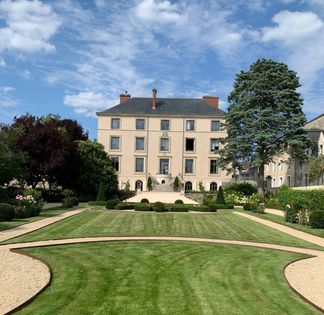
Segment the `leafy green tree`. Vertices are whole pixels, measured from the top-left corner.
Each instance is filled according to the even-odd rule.
[[[100,182],[99,188],[97,196],[97,199],[95,200],[100,201],[106,201],[107,197],[106,199],[105,184],[102,182]]]
[[[216,200],[216,204],[226,204],[223,191],[222,186],[220,186],[218,191],[217,194]]]
[[[4,125],[0,125],[0,186],[7,184],[13,179],[22,180],[26,177],[28,171],[24,166],[26,155],[18,148],[17,144],[17,140],[22,130],[17,129],[13,129],[8,126]]]
[[[75,191],[86,199],[94,199],[98,193],[100,182],[105,186],[105,193],[107,197],[112,196],[118,191],[118,181],[111,161],[104,149],[102,145],[95,141],[87,140],[81,140],[77,142],[78,152],[80,156],[81,160],[79,167],[80,169],[79,176],[75,180]]]
[[[305,158],[305,150],[310,144],[306,131],[303,127],[306,121],[302,108],[303,101],[297,91],[300,85],[296,72],[288,69],[287,65],[270,60],[261,59],[252,64],[247,72],[241,71],[236,77],[233,90],[228,97],[229,104],[228,111],[225,116],[226,122],[224,126],[227,131],[224,149],[220,150],[221,158],[220,163],[222,167],[235,174],[237,170],[241,170],[244,160],[257,169],[258,177],[258,192],[263,195],[264,191],[264,165],[273,161],[274,157],[279,156],[286,152],[290,154],[291,158],[301,160]]]
[[[321,155],[311,159],[308,166],[308,173],[309,179],[311,182],[318,181],[324,176],[324,155]]]

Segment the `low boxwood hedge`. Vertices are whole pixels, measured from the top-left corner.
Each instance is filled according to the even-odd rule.
[[[168,208],[170,212],[188,212],[192,207],[187,205],[181,204],[172,204],[174,205],[170,205]]]
[[[150,204],[144,203],[138,203],[140,204],[136,204],[134,208],[136,212],[137,211],[152,211],[152,206]]]
[[[190,210],[191,211],[206,212],[210,212],[210,210],[208,206],[200,205],[195,205],[191,207]]]
[[[136,204],[132,203],[118,203],[115,207],[115,209],[120,210],[129,210],[134,209]]]
[[[115,209],[116,205],[120,202],[119,201],[118,199],[109,199],[111,200],[107,200],[105,205],[106,209]]]
[[[309,222],[312,228],[324,228],[324,211],[322,210],[314,210],[316,211],[312,211],[309,216]]]

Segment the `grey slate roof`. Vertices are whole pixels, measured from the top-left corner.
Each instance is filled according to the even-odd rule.
[[[133,116],[172,116],[193,117],[200,116],[213,117],[224,116],[225,112],[207,103],[201,99],[191,99],[169,98],[157,98],[155,111],[152,108],[152,98],[142,98],[134,97],[122,104],[117,105],[104,111],[96,113],[99,116],[128,115]]]

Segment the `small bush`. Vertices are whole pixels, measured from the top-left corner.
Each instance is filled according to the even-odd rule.
[[[244,204],[243,207],[244,210],[247,211],[257,212],[258,206],[258,204],[253,202],[248,202]]]
[[[106,209],[115,209],[116,205],[120,202],[119,201],[118,199],[111,199],[106,201],[106,206],[105,204]]]
[[[206,206],[208,206],[211,202],[215,202],[215,194],[208,193],[204,193],[203,198],[202,204]]]
[[[286,205],[284,209],[285,211],[285,221],[287,222],[294,223],[298,223],[298,213],[301,209],[301,205],[297,203],[291,206],[289,205]]]
[[[216,203],[210,203],[208,207],[209,207],[209,211],[212,212],[217,212],[218,208]]]
[[[152,211],[152,207],[149,204],[145,203],[139,203],[141,204],[136,204],[134,208],[136,212],[137,211]]]
[[[179,191],[180,183],[179,179],[176,175],[174,182],[173,183],[173,190],[175,191]]]
[[[144,203],[149,204],[149,200],[146,198],[142,198],[141,201],[141,203]]]
[[[188,212],[193,207],[187,206],[189,205],[179,204],[173,204],[175,205],[170,205],[169,210],[171,212]]]
[[[71,202],[73,206],[75,206],[79,205],[79,198],[75,196],[73,196],[70,198],[70,202]]]
[[[184,204],[183,200],[178,199],[173,203],[176,204]]]
[[[0,203],[0,221],[11,221],[15,216],[15,212],[14,207],[6,203]]]
[[[130,210],[134,209],[136,204],[132,203],[118,203],[115,207],[115,209],[120,210]]]
[[[319,210],[315,211],[317,210],[311,212],[309,218],[309,222],[312,228],[324,228],[324,211]]]
[[[87,203],[91,206],[104,206],[106,205],[106,201],[90,201]]]
[[[198,206],[194,206],[190,208],[190,211],[194,211],[205,212],[210,212],[209,208],[208,206],[200,205]]]
[[[156,212],[164,212],[168,210],[166,209],[164,204],[161,202],[155,202],[153,206],[153,210]]]
[[[216,204],[225,204],[225,200],[223,191],[222,186],[220,186],[218,191],[217,194],[216,200]]]

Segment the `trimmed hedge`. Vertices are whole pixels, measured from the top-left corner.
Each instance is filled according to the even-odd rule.
[[[312,211],[309,216],[309,222],[312,228],[324,228],[324,211],[318,210],[316,211]]]
[[[146,198],[142,198],[141,201],[141,203],[144,203],[149,204],[149,200]]]
[[[136,204],[134,203],[118,203],[115,207],[115,209],[120,210],[129,210],[134,209]]]
[[[139,203],[141,204],[136,204],[134,208],[136,212],[137,211],[152,211],[152,209],[151,205],[150,205],[146,203]]]
[[[172,212],[188,212],[193,207],[183,204],[173,204],[175,205],[170,205],[169,207],[169,211]]]
[[[6,203],[0,203],[0,221],[11,221],[15,216],[15,212],[14,207]]]
[[[106,209],[115,209],[116,205],[120,202],[119,201],[118,199],[109,199],[111,200],[107,200],[105,205]]]
[[[165,205],[161,202],[155,202],[153,205],[153,210],[156,212],[164,212],[169,210],[167,209],[166,209]]]
[[[184,204],[183,200],[178,199],[173,203],[176,204]]]
[[[88,204],[92,206],[104,206],[106,205],[106,201],[89,201],[89,202]]]
[[[208,206],[200,205],[196,206],[193,206],[188,210],[193,211],[206,212],[210,212],[210,210]]]

